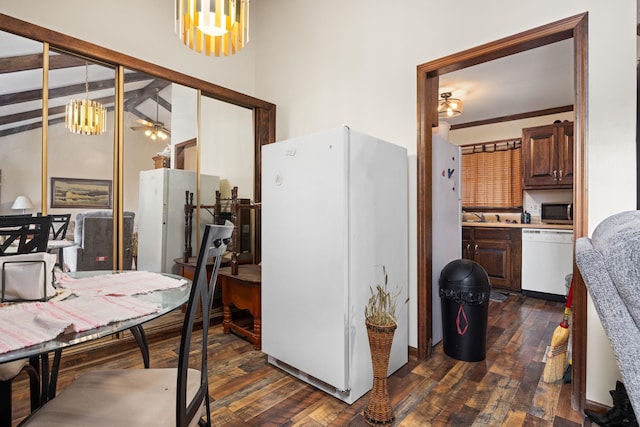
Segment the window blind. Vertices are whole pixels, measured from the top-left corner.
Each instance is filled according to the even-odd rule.
[[[521,140],[509,140],[507,141],[499,141],[462,147],[462,158],[461,162],[462,176],[462,205],[466,208],[514,208],[522,206],[522,167]]]

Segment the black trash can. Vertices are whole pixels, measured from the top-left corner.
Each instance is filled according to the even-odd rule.
[[[488,315],[488,305],[490,297],[491,287],[488,275],[482,266],[472,260],[460,259],[449,263],[442,269],[439,281],[439,294],[441,299],[444,353],[458,360],[473,362],[485,360],[486,355],[486,342]]]

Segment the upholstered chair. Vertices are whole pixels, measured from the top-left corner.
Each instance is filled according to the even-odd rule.
[[[113,268],[112,250],[113,246],[113,215],[111,210],[99,210],[76,214],[74,223],[74,246],[64,248],[64,260],[70,272],[71,271],[109,270]],[[128,270],[132,268],[133,254],[133,235],[135,212],[124,212],[124,262],[123,269]]]

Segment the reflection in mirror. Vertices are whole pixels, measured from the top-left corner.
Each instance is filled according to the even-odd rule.
[[[184,215],[185,191],[196,193],[196,169],[175,169],[175,145],[194,140],[197,135],[197,91],[147,74],[147,79],[142,79],[134,85],[125,84],[124,183],[124,210],[135,212],[135,265],[140,270],[179,274],[179,268],[174,260],[182,258],[185,239]],[[125,71],[126,76],[134,73]]]
[[[212,175],[220,178],[220,191],[222,199],[231,199],[233,187],[238,187],[238,199],[244,203],[250,203],[254,201],[254,139],[253,114],[252,110],[216,100],[206,96],[201,96],[200,168],[202,176]],[[245,255],[241,257],[243,261],[254,261],[251,254],[255,253],[253,246],[254,239],[255,209],[242,210],[238,212],[238,221],[239,247],[236,251]],[[203,180],[201,184],[201,196],[206,204],[211,197],[215,198],[215,190]],[[206,223],[211,223],[213,219],[209,211],[200,210],[201,229]],[[230,206],[223,207],[222,211],[230,212]]]
[[[42,192],[42,95],[43,73],[42,66],[43,44],[35,41],[4,32],[0,32],[0,215],[9,215],[25,213],[34,214],[42,210],[41,196]],[[11,209],[18,196],[26,196],[29,203]]]
[[[113,183],[115,79],[115,69],[87,59],[50,49],[50,63],[58,65],[51,67],[49,74],[49,98],[48,157],[48,190],[49,196],[47,212],[51,214],[72,214],[67,238],[76,244],[64,249],[64,261],[69,271],[109,270],[114,267],[113,252]],[[72,101],[81,102],[88,99],[99,103],[107,110],[104,132],[96,134],[74,131],[66,125],[65,107]],[[132,258],[125,257],[124,269],[130,267]]]

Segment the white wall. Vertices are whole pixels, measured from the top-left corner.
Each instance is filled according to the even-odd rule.
[[[315,2],[310,0],[276,0],[268,2],[252,2],[256,64],[256,95],[275,103],[278,109],[277,139],[284,139],[346,123],[358,130],[406,147],[411,155],[416,153],[416,65],[587,11],[589,16],[587,157],[590,231],[607,216],[616,212],[635,208],[635,137],[636,1],[622,0],[613,5],[596,0],[517,2],[502,0],[483,2],[464,0],[453,2],[427,2],[419,0],[400,0],[391,4],[364,0]],[[609,352],[602,349],[602,337],[596,333],[597,316],[589,311],[587,399],[599,402],[611,402],[607,392],[615,381],[603,366],[615,366]],[[414,322],[411,326],[410,345],[417,345],[416,327]],[[416,184],[411,181],[410,197],[415,200]],[[448,30],[451,23],[461,30],[450,35]],[[413,213],[411,234],[415,235],[415,211]],[[412,258],[410,268],[415,273],[416,261]],[[612,89],[612,85],[622,89],[624,96]],[[415,289],[415,275],[412,275],[411,289]],[[603,370],[606,377],[598,377]]]
[[[355,129],[406,147],[412,161],[416,152],[416,65],[583,12],[589,11],[587,179],[590,231],[608,215],[624,210],[635,209],[635,137],[636,1],[620,0],[614,3],[590,0],[515,2],[509,0],[438,2],[399,0],[393,3],[364,0],[339,1],[277,0],[252,2],[251,43],[237,55],[229,58],[204,58],[183,47],[173,33],[173,2],[113,0],[108,2],[93,0],[25,0],[3,3],[2,12],[52,29],[250,94],[275,103],[278,109],[277,139],[284,139],[346,123]],[[610,403],[607,391],[614,381],[610,372],[602,367],[613,365],[611,355],[602,349],[602,335],[596,335],[597,316],[589,310],[587,399]],[[410,264],[411,289],[416,290],[415,246]],[[411,205],[415,206],[416,184],[413,176],[410,191]],[[415,322],[411,328],[410,345],[417,346]],[[463,30],[447,36],[450,23]],[[415,236],[415,214],[413,210],[410,233]],[[102,19],[86,19],[86,10]]]

